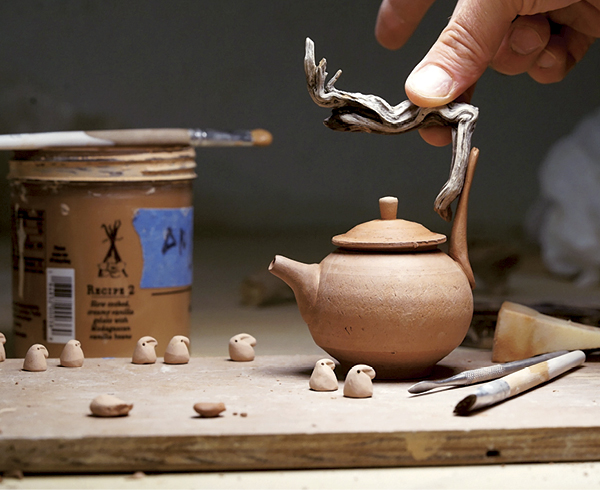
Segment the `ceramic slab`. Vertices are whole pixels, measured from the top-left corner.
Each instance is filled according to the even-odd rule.
[[[133,365],[128,358],[86,359],[83,368],[59,368],[57,359],[49,359],[47,371],[39,373],[23,372],[21,359],[9,359],[0,364],[0,470],[19,469],[27,473],[45,472],[60,473],[134,471],[181,471],[409,466],[600,460],[600,365],[591,359],[582,367],[544,385],[494,407],[464,417],[453,415],[454,405],[475,388],[469,387],[440,390],[433,394],[411,395],[406,390],[413,382],[376,381],[372,399],[347,399],[342,395],[343,379],[336,392],[314,392],[308,389],[308,378],[319,355],[259,356],[253,362],[239,363],[216,357],[194,358],[186,365],[165,365],[161,359],[154,365]],[[433,375],[439,379],[463,370],[490,364],[490,352],[459,348],[439,364]],[[109,392],[135,405],[128,417],[100,418],[90,416],[89,405],[93,398]],[[192,406],[198,401],[224,402],[228,409],[217,419],[199,419]]]

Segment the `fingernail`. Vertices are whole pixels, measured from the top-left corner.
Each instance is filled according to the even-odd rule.
[[[550,68],[554,66],[557,60],[554,54],[548,50],[544,50],[540,55],[537,60],[537,65],[542,68]]]
[[[510,36],[510,48],[516,53],[522,55],[527,55],[532,53],[544,46],[539,33],[530,27],[519,26],[514,28],[514,29]]]
[[[423,97],[430,98],[444,98],[449,95],[454,82],[451,76],[443,69],[436,65],[430,64],[426,64],[411,73],[407,80],[406,85],[414,92]]]

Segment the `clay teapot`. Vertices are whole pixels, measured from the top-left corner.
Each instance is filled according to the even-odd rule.
[[[426,376],[436,363],[460,345],[467,333],[473,314],[472,289],[475,283],[468,257],[466,231],[468,197],[478,152],[473,148],[462,193],[456,211],[449,242],[448,255],[437,247],[447,239],[445,235],[432,232],[420,224],[396,218],[398,199],[389,197],[380,199],[381,218],[358,225],[346,233],[333,238],[332,243],[338,247],[319,264],[304,264],[277,255],[269,266],[269,271],[287,283],[294,291],[300,312],[316,344],[338,360],[346,368],[359,363],[373,366],[379,378],[405,379]]]

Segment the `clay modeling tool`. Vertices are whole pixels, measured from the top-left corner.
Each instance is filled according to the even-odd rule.
[[[87,147],[110,146],[176,146],[180,145],[200,147],[262,146],[268,146],[272,141],[271,133],[263,129],[226,131],[206,129],[190,129],[165,128],[161,129],[130,129],[87,131],[69,131],[13,134],[0,135],[0,150],[27,150],[51,147]]]
[[[445,379],[433,381],[426,380],[415,384],[408,389],[409,393],[417,394],[426,392],[435,388],[455,386],[465,386],[474,384],[499,378],[515,372],[524,368],[541,362],[567,353],[569,351],[563,350],[534,357],[527,359],[500,364],[485,367],[466,371]]]
[[[475,410],[495,404],[526,391],[582,364],[586,358],[585,354],[579,349],[525,368],[496,380],[483,384],[472,394],[467,396],[456,405],[454,412],[459,415],[465,415]]]

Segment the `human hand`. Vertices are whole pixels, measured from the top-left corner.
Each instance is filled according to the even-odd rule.
[[[405,87],[408,98],[417,105],[427,107],[443,105],[455,100],[470,101],[476,83],[488,66],[503,74],[514,75],[527,72],[533,79],[541,83],[552,83],[562,80],[573,66],[582,58],[596,38],[600,37],[600,0],[458,0],[451,19],[431,49],[408,77]],[[398,49],[408,40],[434,0],[383,0],[379,10],[375,31],[378,42],[388,49]],[[435,145],[445,145],[452,140],[447,128],[428,128],[420,131],[426,141]]]

